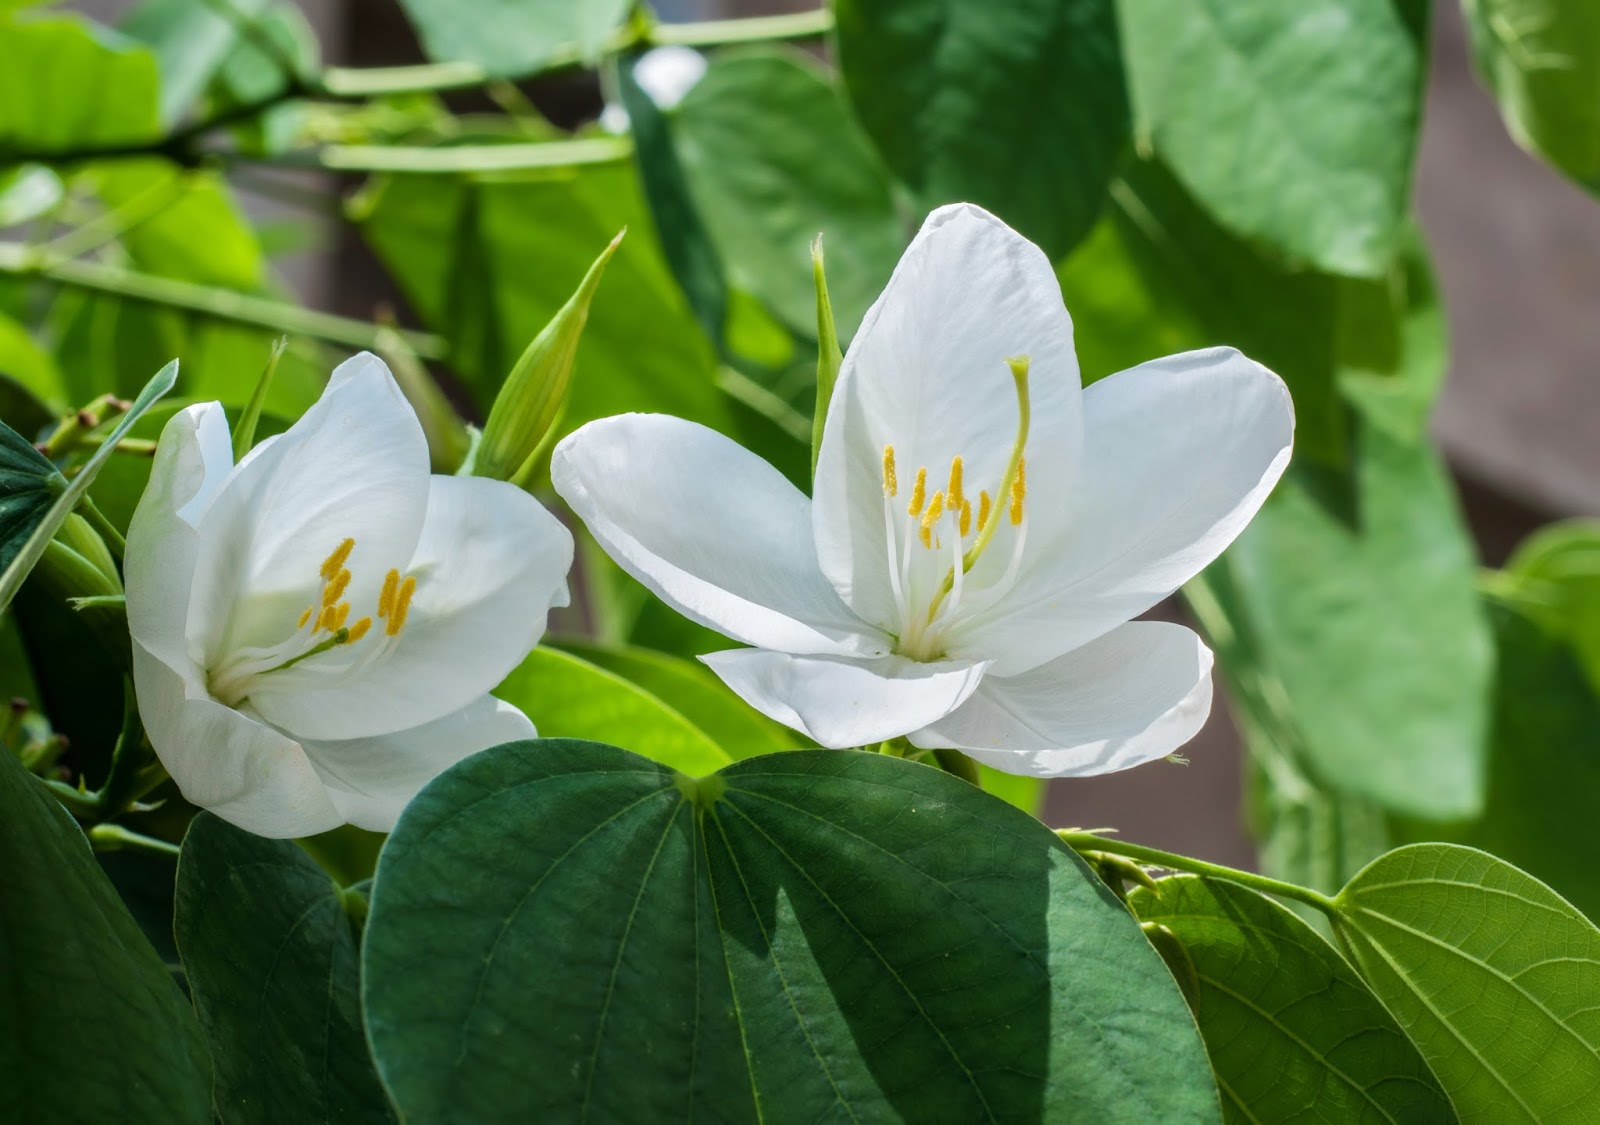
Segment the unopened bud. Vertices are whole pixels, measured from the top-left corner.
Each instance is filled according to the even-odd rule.
[[[626,232],[620,232],[596,259],[571,298],[529,344],[501,388],[489,413],[471,470],[474,475],[495,478],[526,487],[565,404],[577,349],[602,273]]]

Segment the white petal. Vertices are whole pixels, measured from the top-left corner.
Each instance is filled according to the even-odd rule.
[[[298,614],[316,596],[321,562],[347,537],[357,541],[346,565],[354,574],[346,596],[359,615],[362,606],[372,606],[387,569],[404,566],[415,548],[427,504],[429,474],[427,447],[419,421],[381,360],[364,352],[338,367],[320,399],[287,432],[245,458],[199,523],[201,539],[188,631],[211,665],[242,645],[270,645],[294,633]]]
[[[1080,384],[1071,325],[1052,266],[1042,251],[992,215],[968,204],[943,207],[929,216],[851,344],[832,397],[816,474],[814,520],[820,565],[846,602],[862,617],[894,632],[900,617],[888,579],[882,488],[883,449],[894,446],[899,488],[896,511],[900,545],[912,533],[904,511],[918,467],[928,468],[927,495],[947,486],[953,457],[963,457],[966,494],[976,509],[981,489],[997,498],[1019,421],[1008,357],[1029,356],[1032,418],[1026,450],[1029,478],[1064,490],[1072,479],[1080,442]],[[950,560],[941,556],[928,563],[928,576],[912,575],[913,600],[923,605],[927,590],[941,578]]]
[[[1096,775],[1129,768],[1170,754],[1200,731],[1210,711],[1212,654],[1195,633],[1175,623],[1131,622],[1068,654],[1012,678],[989,674],[964,706],[909,737],[917,747],[956,747],[979,761],[1009,773],[1044,777]]]
[[[403,731],[371,738],[306,743],[305,750],[344,820],[365,829],[382,832],[391,831],[404,807],[431,779],[460,760],[480,750],[505,743],[537,737],[534,726],[516,707],[485,695],[460,710],[432,722]]]
[[[132,645],[134,679],[141,718],[154,750],[186,799],[257,835],[276,838],[304,837],[339,826],[343,819],[300,745],[273,728],[209,698],[202,685],[181,676],[138,642]]]
[[[997,674],[1012,675],[1073,649],[1148,610],[1213,561],[1248,524],[1284,471],[1291,453],[1294,422],[1290,395],[1279,377],[1230,348],[1179,354],[1147,363],[1095,383],[1084,392],[1084,452],[1079,478],[1069,495],[1053,494],[1045,482],[1030,480],[1029,520],[1054,506],[1066,515],[1051,526],[1030,524],[1027,554],[1016,586],[989,611],[956,625],[948,640],[951,655],[995,657]]]
[[[921,663],[897,657],[868,660],[821,656],[799,656],[757,649],[724,651],[700,657],[727,685],[758,711],[807,735],[824,747],[841,748],[874,744],[920,729],[960,706],[978,686],[988,665],[958,662]]]
[[[889,643],[849,612],[819,569],[811,531],[810,501],[771,465],[708,427],[664,415],[630,414],[592,422],[560,442],[553,455],[551,474],[556,489],[615,561],[685,616],[745,643],[793,653],[882,654]]]
[[[250,701],[269,721],[303,739],[332,740],[379,736],[438,720],[488,693],[528,654],[544,631],[549,608],[568,603],[566,578],[574,553],[571,533],[535,499],[516,486],[488,479],[434,476],[426,516],[414,557],[399,569],[417,580],[402,633],[390,639],[378,619],[364,639],[259,679]]]
[[[173,666],[184,667],[193,662],[184,634],[199,538],[194,527],[232,470],[231,442],[225,415],[219,402],[191,405],[177,414],[163,427],[149,481],[129,524],[124,563],[128,623],[132,637]]]

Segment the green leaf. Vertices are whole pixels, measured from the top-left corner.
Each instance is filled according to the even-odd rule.
[[[31,18],[25,15],[0,13],[0,156],[8,149],[50,152],[78,147],[143,142],[158,136],[158,74],[155,59],[146,49],[92,22],[73,17]]]
[[[345,898],[359,894],[341,890],[309,856],[292,842],[257,838],[204,811],[192,821],[184,840],[178,871],[175,928],[180,956],[214,1062],[216,1111],[227,1122],[384,1122],[394,1120],[367,1049],[359,1004],[359,922],[347,913]]]
[[[1045,779],[1006,773],[980,763],[977,768],[981,788],[1032,816],[1038,816],[1042,810],[1046,794],[1047,783]]]
[[[1542,528],[1517,548],[1497,586],[1521,612],[1536,621],[1549,635],[1565,640],[1581,660],[1596,688],[1600,691],[1600,520],[1571,520]]]
[[[638,646],[610,647],[562,639],[556,642],[561,649],[625,679],[662,700],[671,700],[671,706],[720,746],[732,760],[806,746],[800,735],[754,711],[702,664]]]
[[[1170,975],[1121,904],[1045,827],[974,788],[927,766],[858,752],[798,751],[744,761],[698,783],[611,746],[549,739],[503,746],[469,758],[436,780],[405,811],[380,860],[364,952],[363,997],[370,1040],[385,1082],[405,1118],[434,1121],[619,1120],[1218,1121],[1219,1107],[1193,1020]]]
[[[1228,228],[1330,272],[1370,277],[1384,273],[1393,258],[1405,216],[1419,128],[1427,46],[1426,0],[1228,0],[1120,0],[1128,78],[1139,131],[1208,211]]]
[[[640,55],[619,62],[616,69],[618,91],[630,125],[636,166],[663,253],[701,327],[712,342],[720,347],[724,340],[727,316],[728,288],[723,263],[697,203],[693,198],[665,115],[635,78],[634,69]]]
[[[24,522],[31,520],[31,531],[19,535],[0,522],[0,531],[7,535],[0,543],[0,557],[5,557],[5,566],[0,571],[0,611],[8,605],[60,526],[72,512],[127,432],[150,407],[171,389],[176,379],[178,365],[174,360],[149,381],[116,425],[69,483],[62,484],[59,472],[45,479],[45,487],[55,498],[42,515],[29,506]],[[22,440],[0,423],[0,457],[9,458],[12,469],[18,473],[23,495],[29,497],[24,506],[39,503],[24,479],[30,469],[16,443]],[[5,503],[11,494],[8,488],[0,497],[0,520],[5,520]],[[36,475],[39,469],[37,460],[30,468]],[[34,451],[38,461],[50,464]],[[0,477],[0,487],[6,487],[5,479]],[[39,487],[35,476],[32,488]],[[11,546],[19,538],[20,545]]]
[[[160,71],[160,113],[162,125],[173,126],[198,99],[239,39],[238,20],[256,20],[267,5],[265,0],[228,0],[238,19],[231,19],[207,4],[183,0],[144,0],[120,22],[122,32],[148,45],[156,57]]]
[[[1478,71],[1498,102],[1509,132],[1520,145],[1538,154],[1590,190],[1600,193],[1600,9],[1591,4],[1546,0],[1462,0]]]
[[[520,708],[545,738],[579,738],[627,743],[644,756],[694,777],[711,773],[732,761],[734,756],[672,706],[643,687],[569,653],[542,647],[536,649],[493,691],[496,696]]]
[[[97,864],[78,826],[9,753],[0,753],[0,868],[5,871],[5,892],[0,897],[0,932],[6,935],[6,956],[0,959],[0,1004],[6,1012],[0,1070],[8,1118],[44,1122],[114,1121],[148,1125],[203,1125],[211,1120],[210,1063],[192,1010]]]
[[[1596,732],[1600,730],[1600,688],[1570,643],[1516,606],[1490,603],[1497,648],[1497,679],[1487,801],[1481,816],[1470,822],[1442,825],[1434,822],[1398,824],[1395,833],[1404,840],[1448,840],[1489,851],[1544,881],[1593,919],[1600,919],[1600,873],[1592,859],[1594,812],[1600,805],[1600,755],[1596,748]]]
[[[66,401],[62,377],[53,357],[36,343],[22,324],[0,313],[0,374],[14,380],[41,402],[55,409],[64,409]]]
[[[473,63],[496,77],[532,74],[559,59],[573,57],[587,61],[595,60],[631,6],[628,0],[401,0],[401,5],[415,27],[427,56],[435,61]]]
[[[886,283],[905,244],[905,230],[894,204],[886,172],[824,70],[799,52],[764,49],[719,55],[675,110],[671,119],[683,168],[733,283],[764,301],[791,330],[810,339],[818,335],[816,298],[810,269],[810,245],[820,232],[829,257],[831,296],[840,338],[847,342]]]
[[[631,410],[670,413],[725,430],[732,428],[727,409],[714,383],[715,359],[707,340],[695,324],[654,239],[634,174],[625,166],[590,167],[557,180],[508,180],[462,181],[440,176],[397,176],[378,183],[353,209],[363,232],[425,321],[451,339],[451,365],[466,379],[478,405],[486,410],[514,359],[578,288],[596,253],[625,226],[632,232],[616,251],[594,300],[574,372],[566,416],[556,438],[589,420]]]
[[[1454,1123],[1455,1115],[1424,1061],[1398,1025],[1334,949],[1288,909],[1253,891],[1219,880],[1177,875],[1131,891],[1128,902],[1142,921],[1158,923],[1178,940],[1194,970],[1198,986],[1195,1011],[1222,1093],[1225,1120],[1240,1124],[1284,1121]]]
[[[858,116],[891,169],[912,189],[924,207],[965,199],[992,210],[1057,258],[1087,234],[1104,202],[1114,163],[1128,135],[1128,114],[1114,0],[997,0],[970,4],[959,0],[836,0],[838,62]]]
[[[1231,571],[1229,618],[1246,620],[1255,637],[1264,674],[1287,701],[1288,718],[1298,732],[1310,776],[1321,785],[1376,802],[1391,811],[1434,819],[1475,816],[1484,801],[1488,708],[1492,671],[1491,637],[1475,588],[1475,559],[1445,468],[1432,448],[1400,441],[1375,425],[1360,427],[1353,524],[1329,511],[1316,494],[1314,478],[1293,472],[1214,569]]]
[[[1371,864],[1336,897],[1335,931],[1351,962],[1421,1050],[1463,1121],[1552,1125],[1590,1122],[1600,1089],[1600,932],[1560,896],[1518,869],[1481,851],[1444,844],[1417,844],[1388,853]]]
[[[137,211],[141,219],[120,238],[135,267],[144,272],[241,290],[258,290],[263,282],[264,261],[258,241],[221,177],[213,173],[185,171],[159,160],[129,160],[98,166],[95,179],[100,195],[109,208]]]

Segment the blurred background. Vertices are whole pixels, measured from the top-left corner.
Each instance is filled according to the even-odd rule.
[[[1431,425],[1449,461],[1483,564],[1497,566],[1529,531],[1559,517],[1600,514],[1600,207],[1571,183],[1515,146],[1473,71],[1458,5],[1434,5],[1433,51],[1416,194],[1449,315],[1451,353],[1447,379]],[[1110,777],[1053,783],[1045,816],[1054,825],[1116,825],[1128,838],[1245,867],[1256,861],[1241,809],[1241,744],[1227,707],[1218,705],[1205,732],[1186,749],[1189,765],[1160,763]],[[380,308],[397,308],[402,321],[415,320],[368,249],[346,226],[329,222],[297,252],[276,259],[282,280],[309,306],[369,319]],[[411,28],[393,0],[306,0],[301,6],[329,62],[355,66],[397,65],[424,59]],[[596,117],[604,102],[595,77],[574,73],[523,84],[522,90],[554,123],[570,125]],[[705,19],[800,10],[814,5],[737,0],[659,0],[655,9],[667,20]],[[265,222],[305,215],[252,191],[248,179],[235,181],[252,213]],[[113,23],[132,5],[98,0],[64,5]],[[451,99],[456,109],[493,108],[480,94]],[[319,188],[342,187],[323,173],[309,173]],[[1175,603],[1162,613],[1182,615]]]

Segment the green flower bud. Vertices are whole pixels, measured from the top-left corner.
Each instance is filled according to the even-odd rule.
[[[501,388],[492,407],[475,454],[472,473],[526,486],[565,406],[576,351],[600,277],[626,231],[620,232],[597,258],[571,298],[529,344]]]
[[[811,464],[814,477],[821,444],[824,425],[831,396],[842,362],[842,358],[825,277],[822,236],[820,233],[811,245],[817,308],[818,336],[818,356],[816,380],[816,403],[813,415]]]

